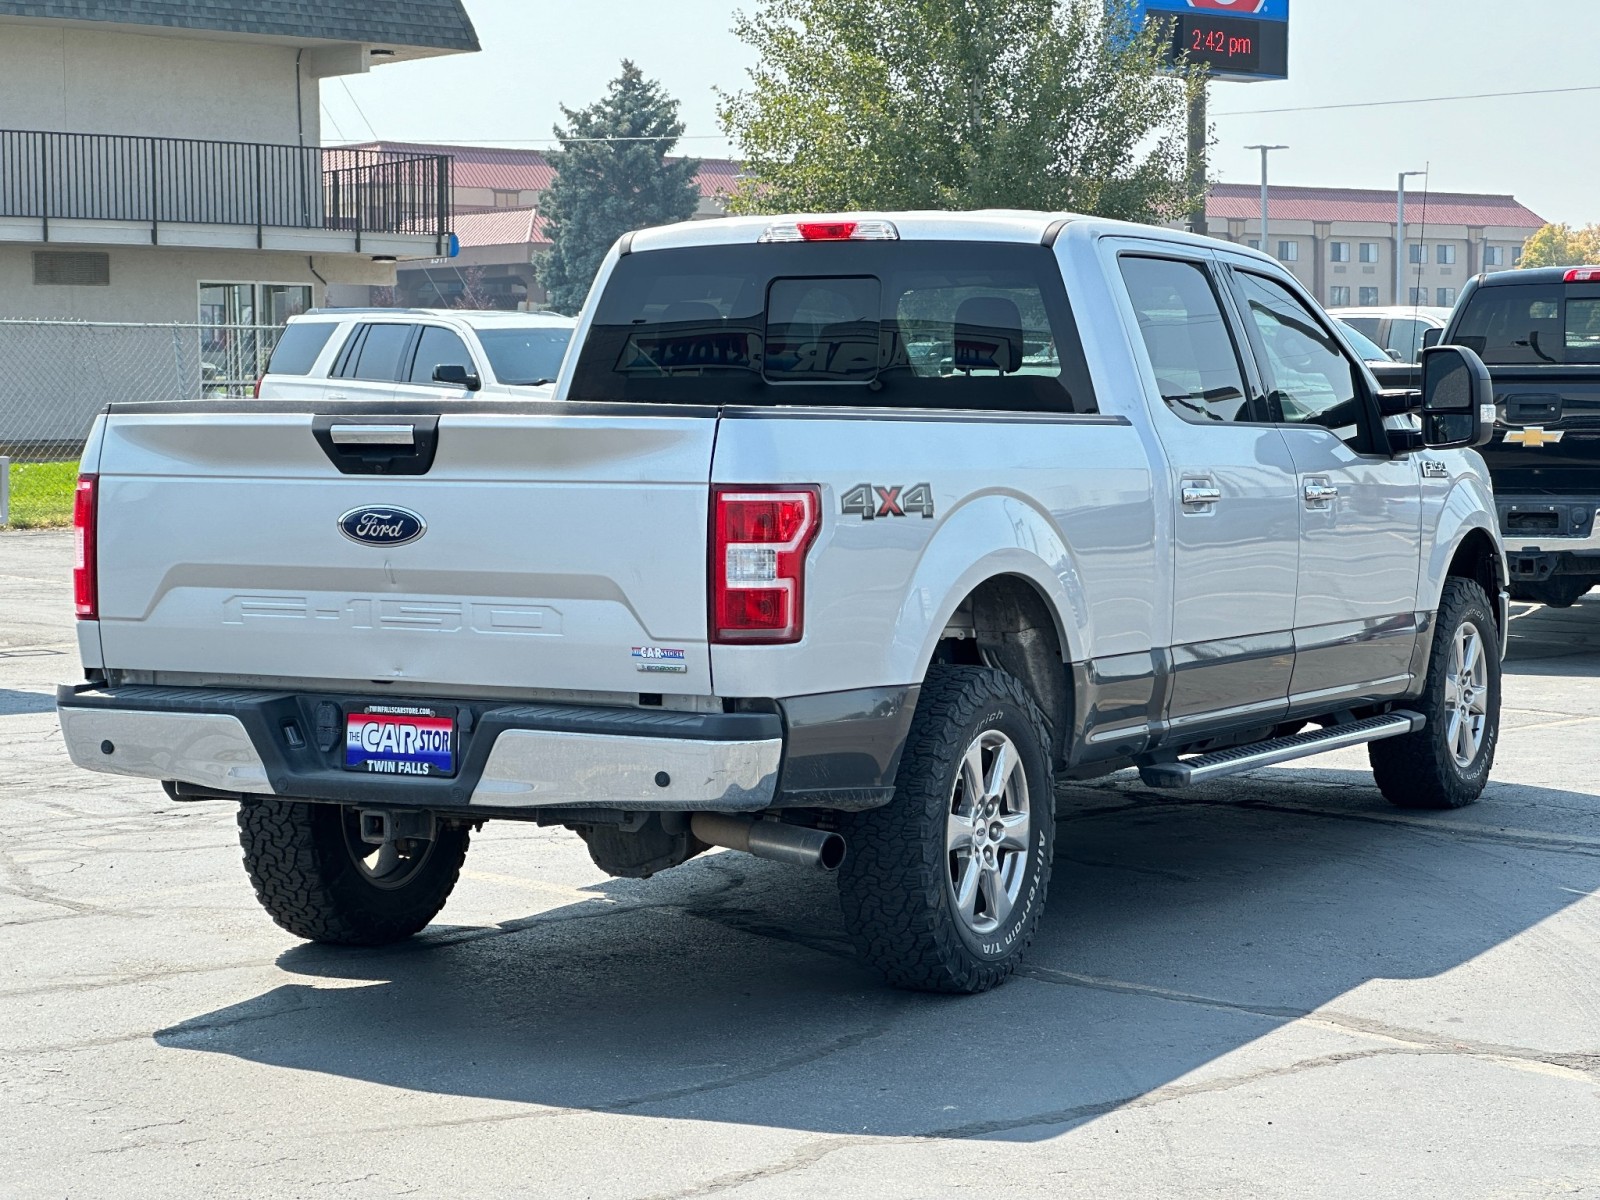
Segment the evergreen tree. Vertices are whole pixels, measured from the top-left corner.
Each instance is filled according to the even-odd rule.
[[[555,310],[571,314],[581,308],[597,270],[609,248],[623,234],[640,228],[689,220],[701,199],[695,180],[700,166],[697,160],[664,161],[683,133],[677,102],[665,94],[657,81],[647,80],[632,62],[623,60],[621,77],[613,80],[604,99],[582,110],[562,109],[568,126],[554,129],[563,149],[549,156],[559,175],[540,206],[553,247],[537,272]]]

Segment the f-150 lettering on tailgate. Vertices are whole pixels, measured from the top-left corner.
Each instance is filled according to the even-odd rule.
[[[457,633],[467,629],[475,633],[520,636],[560,637],[563,633],[561,612],[548,606],[489,603],[463,603],[364,598],[328,601],[292,596],[232,596],[223,603],[223,624],[242,625],[250,622],[296,620],[325,622],[353,630],[406,630],[430,633]]]

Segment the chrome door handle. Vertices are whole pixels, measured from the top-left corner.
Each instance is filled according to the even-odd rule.
[[[1222,492],[1219,487],[1187,485],[1181,489],[1181,501],[1186,506],[1197,506],[1213,504],[1219,502],[1222,498]]]
[[[1338,487],[1312,482],[1306,484],[1304,490],[1304,496],[1307,503],[1323,503],[1332,501],[1338,498],[1340,494]]]

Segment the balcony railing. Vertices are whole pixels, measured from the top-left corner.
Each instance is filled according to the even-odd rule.
[[[365,234],[413,234],[433,237],[441,254],[448,234],[452,158],[442,155],[398,155],[381,151],[129,136],[0,130],[0,216],[42,220],[46,242],[51,221],[107,220],[150,224],[154,243],[163,224],[180,223],[254,227],[260,246],[266,229],[326,230],[352,233],[357,251]]]

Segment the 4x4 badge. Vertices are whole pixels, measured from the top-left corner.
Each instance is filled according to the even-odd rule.
[[[933,493],[930,484],[882,486],[863,483],[842,494],[841,509],[843,515],[857,515],[867,521],[891,517],[904,517],[914,512],[930,520],[935,516]]]
[[[1542,427],[1530,427],[1524,429],[1508,432],[1504,440],[1508,444],[1520,445],[1527,448],[1539,448],[1560,443],[1564,438],[1565,430],[1548,431]]]
[[[1423,459],[1421,463],[1421,473],[1424,478],[1446,478],[1450,475],[1448,466],[1444,461]]]

